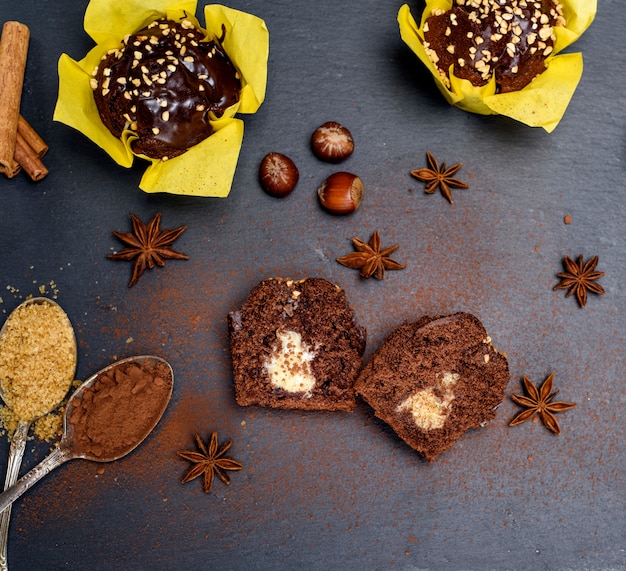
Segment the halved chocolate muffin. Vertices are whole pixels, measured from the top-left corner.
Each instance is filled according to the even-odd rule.
[[[276,278],[263,281],[252,289],[242,306],[228,315],[228,321],[236,399],[241,406],[256,405],[278,408],[314,410],[351,410],[355,407],[354,382],[361,368],[366,339],[365,330],[357,324],[356,318],[343,290],[338,286],[320,278],[309,278],[298,280]]]
[[[424,317],[416,322],[403,325],[394,330],[363,369],[355,384],[355,391],[374,409],[375,415],[387,423],[404,441],[430,461],[449,448],[469,429],[483,426],[495,417],[495,407],[503,400],[505,388],[509,380],[509,369],[505,356],[495,350],[483,325],[476,317],[466,312],[440,317]]]

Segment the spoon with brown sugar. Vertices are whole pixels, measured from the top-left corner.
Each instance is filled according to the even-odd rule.
[[[57,303],[45,297],[36,297],[24,301],[13,310],[0,330],[0,396],[18,424],[11,438],[4,489],[13,485],[17,479],[22,461],[29,429],[34,421],[57,408],[69,390],[75,374],[77,355],[76,341],[72,325],[67,315]],[[7,545],[11,508],[7,507],[0,515],[0,571],[7,571]]]
[[[64,417],[64,433],[58,447],[48,457],[0,495],[0,510],[4,510],[43,477],[67,461],[80,458],[100,462],[109,462],[119,459],[134,450],[152,431],[167,408],[173,390],[173,371],[168,362],[157,356],[135,356],[115,362],[86,380],[74,393],[67,404]]]

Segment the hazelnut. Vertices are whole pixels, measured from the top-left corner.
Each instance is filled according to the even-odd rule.
[[[336,163],[343,161],[353,153],[354,149],[354,142],[350,131],[345,127],[339,123],[333,121],[325,123],[316,129],[312,135],[311,140],[311,145],[313,153],[321,160],[329,162]]]
[[[363,194],[363,182],[359,177],[353,174],[345,172],[336,172],[328,177],[318,189],[318,197],[323,208],[334,214],[347,214],[351,213],[357,209],[361,203]]]
[[[261,161],[259,169],[259,180],[261,185],[266,192],[272,196],[277,197],[284,197],[294,190],[299,178],[299,172],[295,164],[290,158],[283,154],[275,152],[270,152]]]

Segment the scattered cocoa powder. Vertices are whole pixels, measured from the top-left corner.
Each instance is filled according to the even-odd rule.
[[[173,379],[169,365],[163,361],[146,359],[124,361],[110,369],[102,372],[94,383],[76,396],[69,404],[68,432],[74,452],[96,458],[111,459],[125,454],[142,441],[157,423],[167,405],[171,394]]]

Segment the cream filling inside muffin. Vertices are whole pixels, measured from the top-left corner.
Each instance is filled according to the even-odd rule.
[[[415,423],[420,429],[429,430],[442,428],[450,412],[451,404],[455,397],[452,387],[456,385],[460,377],[458,373],[447,372],[442,373],[441,378],[439,372],[436,376],[436,383],[444,392],[442,398],[435,393],[434,387],[430,387],[417,391],[404,400],[396,409],[400,412],[408,410],[412,415]]]
[[[280,330],[276,332],[278,343],[264,364],[265,370],[269,377],[272,386],[290,393],[303,393],[305,398],[309,398],[316,383],[311,364],[316,354],[302,339],[300,333],[290,330]]]

